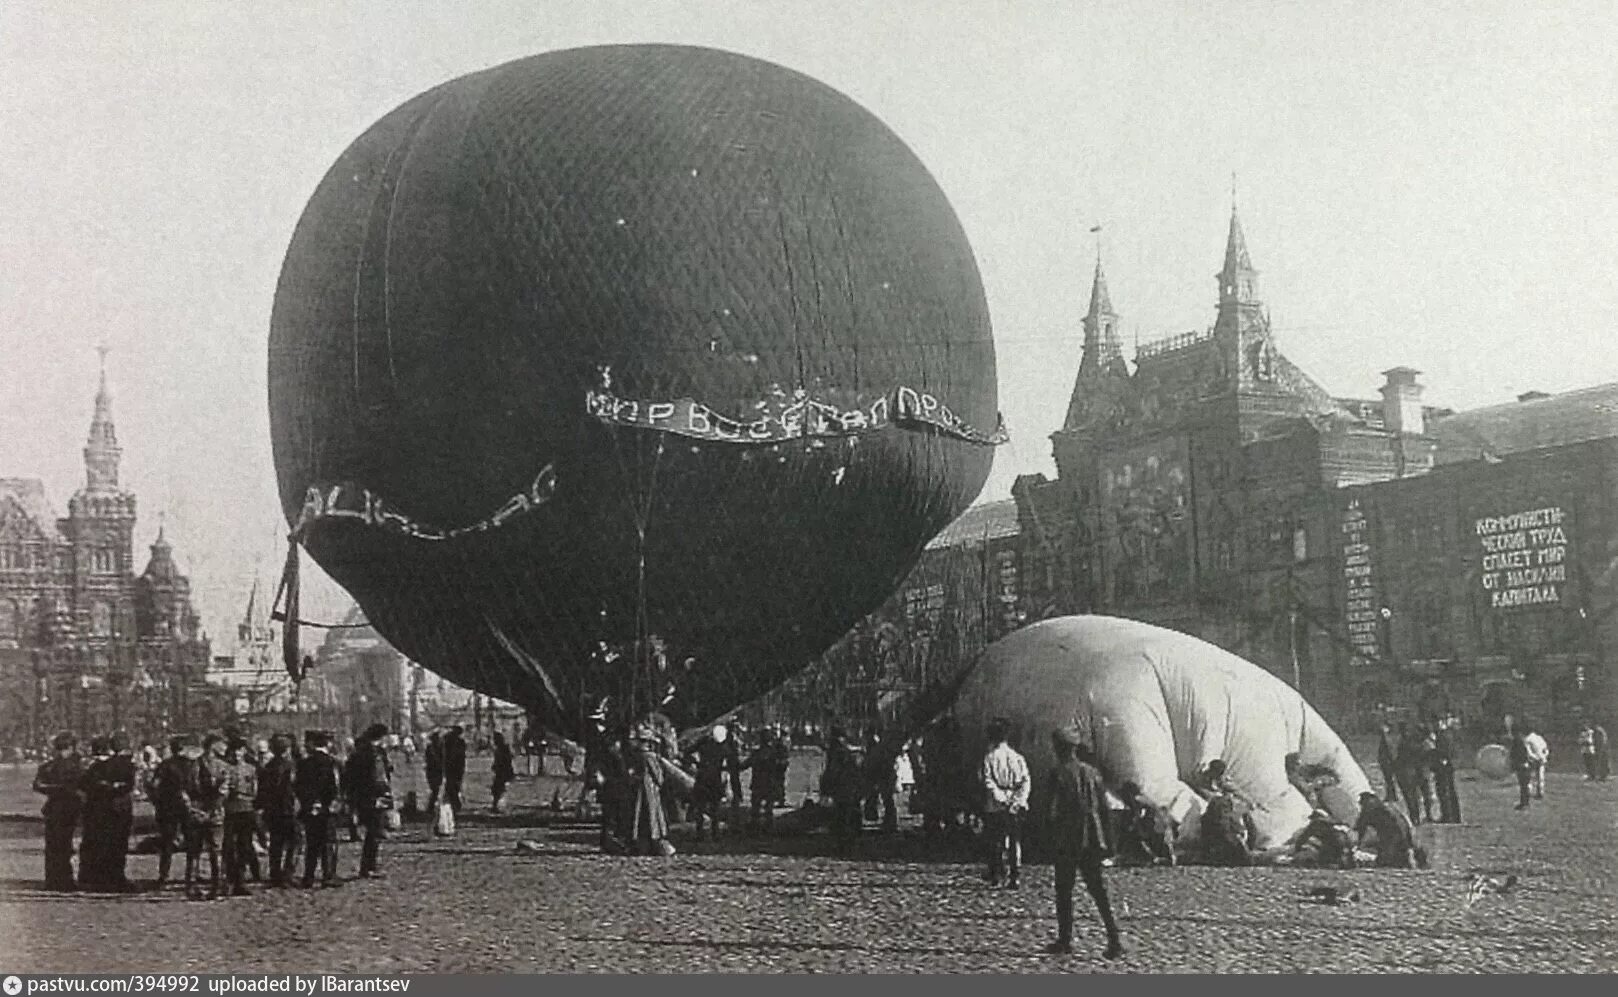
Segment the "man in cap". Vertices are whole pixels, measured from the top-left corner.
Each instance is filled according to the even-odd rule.
[[[76,739],[71,733],[61,732],[51,742],[56,756],[40,765],[33,783],[33,790],[44,795],[45,886],[48,891],[71,891],[76,888],[73,866],[74,834],[83,806],[80,784],[83,774],[82,763],[76,751]]]
[[[187,789],[196,782],[196,759],[187,755],[188,747],[194,751],[197,746],[196,737],[189,735],[176,735],[169,740],[170,756],[157,763],[150,780],[149,795],[156,816],[159,842],[159,870],[156,886],[160,890],[167,884],[172,866],[172,858],[176,851],[184,852],[188,801]]]
[[[1022,822],[1029,805],[1031,782],[1025,758],[1008,743],[1009,722],[997,718],[988,727],[989,749],[981,763],[980,774],[987,795],[984,812],[984,833],[990,847],[987,878],[991,886],[1000,886],[1003,876],[1008,886],[1015,888],[1020,880]]]
[[[295,769],[289,755],[291,742],[284,734],[277,734],[269,741],[269,757],[259,772],[257,796],[255,802],[268,835],[269,884],[275,888],[290,885],[293,853],[295,848],[297,801],[294,785]]]
[[[385,724],[376,723],[366,729],[348,760],[345,769],[347,793],[352,811],[357,815],[364,834],[359,874],[365,878],[381,878],[382,874],[379,864],[380,842],[385,838],[387,813],[393,808],[391,785],[392,768],[383,742],[390,732]]]
[[[245,873],[250,865],[255,865],[254,840],[257,827],[255,806],[258,794],[257,771],[247,753],[247,742],[239,735],[229,740],[225,756],[226,766],[222,847],[226,877],[232,896],[248,896],[249,892],[245,885]]]
[[[201,900],[203,896],[196,880],[202,854],[206,851],[209,863],[210,883],[209,900],[221,898],[220,855],[220,828],[224,818],[224,804],[229,778],[229,769],[224,757],[227,741],[218,733],[210,733],[203,740],[195,760],[194,782],[187,790],[187,849],[185,883],[188,899]]]
[[[305,734],[306,752],[297,764],[294,779],[294,792],[298,802],[298,818],[304,827],[305,839],[303,876],[300,884],[305,888],[313,887],[316,864],[320,862],[323,886],[336,886],[336,844],[333,832],[334,814],[339,795],[340,784],[336,760],[330,755],[330,736],[324,732],[310,731]]]
[[[1048,778],[1044,798],[1044,823],[1055,861],[1058,937],[1047,949],[1053,953],[1072,952],[1073,918],[1072,893],[1076,878],[1081,877],[1098,910],[1109,939],[1103,956],[1112,960],[1125,953],[1103,878],[1103,861],[1112,852],[1108,831],[1106,791],[1100,773],[1089,760],[1080,732],[1066,728],[1052,734],[1052,746],[1058,761]]]
[[[80,884],[113,891],[130,891],[134,888],[127,878],[128,840],[132,824],[133,794],[138,777],[138,771],[122,734],[95,740],[95,760],[83,776],[85,800]]]

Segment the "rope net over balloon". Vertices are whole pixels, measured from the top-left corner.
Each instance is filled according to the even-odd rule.
[[[994,351],[980,275],[960,222],[926,168],[884,124],[835,90],[778,66],[714,50],[650,44],[549,52],[455,79],[406,102],[371,127],[341,155],[313,194],[293,237],[277,291],[269,345],[271,429],[283,509],[300,545],[358,601],[374,628],[407,657],[459,684],[531,709],[556,730],[577,734],[603,697],[627,714],[663,705],[682,726],[706,722],[772,689],[816,658],[895,590],[931,539],[977,498],[1000,440]]]

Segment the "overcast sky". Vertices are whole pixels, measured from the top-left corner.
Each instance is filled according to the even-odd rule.
[[[919,153],[952,201],[978,254],[998,342],[1001,402],[1015,442],[1001,450],[985,498],[1004,498],[1016,473],[1050,470],[1048,434],[1059,427],[1075,370],[1095,248],[1090,226],[1103,223],[1106,270],[1126,339],[1146,340],[1210,325],[1235,173],[1244,228],[1282,349],[1336,393],[1375,397],[1381,369],[1403,364],[1422,369],[1430,403],[1463,408],[1618,379],[1618,67],[1618,4],[1598,3],[1256,3],[904,2],[559,2],[140,2],[0,3],[0,476],[42,477],[58,510],[82,480],[81,451],[95,393],[96,343],[107,341],[126,485],[140,496],[139,563],[162,513],[215,639],[232,635],[254,573],[274,575],[282,534],[268,440],[265,343],[278,266],[307,197],[340,151],[386,111],[435,83],[510,59],[557,48],[640,40],[708,45],[758,56],[815,76],[871,109]]]

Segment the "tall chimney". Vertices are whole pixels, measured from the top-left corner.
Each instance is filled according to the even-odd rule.
[[[1424,431],[1424,420],[1421,396],[1424,389],[1416,380],[1420,372],[1409,367],[1396,367],[1383,372],[1386,382],[1380,390],[1383,398],[1384,421],[1388,431],[1400,435],[1422,435]]]

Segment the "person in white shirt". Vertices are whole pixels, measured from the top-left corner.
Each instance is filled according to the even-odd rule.
[[[1549,755],[1548,743],[1534,726],[1530,728],[1524,739],[1530,765],[1530,787],[1535,798],[1544,799],[1544,777]]]
[[[1008,743],[1009,722],[998,718],[989,725],[988,734],[990,747],[981,764],[981,776],[987,795],[984,816],[985,834],[990,846],[987,878],[991,886],[1001,885],[1003,871],[1007,886],[1016,887],[1019,882],[1022,821],[1029,807],[1030,779],[1026,759]]]

